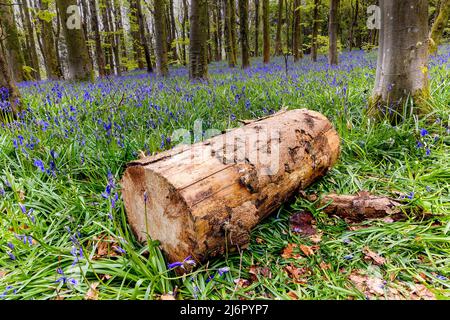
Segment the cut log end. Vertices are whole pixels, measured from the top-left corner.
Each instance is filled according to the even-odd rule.
[[[168,151],[130,163],[122,179],[122,193],[129,222],[139,241],[144,242],[148,239],[159,240],[170,262],[182,261],[189,255],[200,262],[211,256],[222,254],[226,251],[244,247],[249,243],[251,229],[283,203],[326,173],[336,163],[339,153],[339,137],[329,121],[319,113],[303,109],[282,112],[213,138],[190,146],[180,146]]]

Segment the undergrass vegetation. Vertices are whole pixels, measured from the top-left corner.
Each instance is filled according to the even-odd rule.
[[[343,53],[339,67],[329,68],[324,57],[314,64],[307,58],[295,64],[290,60],[286,75],[283,58],[275,58],[267,67],[258,59],[253,60],[250,70],[230,69],[223,63],[210,65],[210,83],[189,83],[186,68],[171,68],[171,76],[165,79],[139,72],[83,84],[48,81],[23,83],[19,85],[26,110],[17,121],[0,125],[0,293],[2,299],[154,299],[175,297],[181,299],[321,299],[450,298],[450,128],[450,46],[442,46],[430,64],[432,114],[420,120],[412,116],[394,127],[387,121],[375,123],[366,117],[366,108],[375,76],[375,52],[356,51]],[[178,128],[193,130],[195,120],[201,119],[203,131],[211,128],[222,130],[240,125],[238,120],[258,118],[284,108],[310,108],[321,112],[331,120],[341,136],[342,150],[339,162],[326,176],[305,191],[321,195],[331,192],[350,194],[365,190],[375,194],[401,198],[412,206],[420,206],[433,215],[431,219],[411,217],[405,221],[392,222],[388,219],[351,224],[339,218],[326,216],[311,203],[299,198],[283,205],[253,231],[249,247],[212,260],[182,277],[169,269],[157,242],[151,241],[145,247],[137,243],[126,221],[126,216],[120,196],[120,179],[126,163],[138,157],[141,152],[150,154],[173,147],[177,142],[170,139],[171,133]],[[303,210],[312,212],[315,220],[316,237],[304,237],[290,230],[289,218],[292,214]],[[382,263],[376,262],[367,251],[383,259]]]

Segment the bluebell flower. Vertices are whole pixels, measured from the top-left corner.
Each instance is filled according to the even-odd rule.
[[[16,261],[16,259],[15,255],[11,252],[9,252],[7,253],[10,259],[14,261],[15,259]]]
[[[14,250],[15,247],[13,243],[9,242],[8,241],[7,246],[12,250]]]
[[[423,137],[424,137],[430,133],[425,129],[421,129],[420,131],[420,135]]]
[[[410,192],[407,196],[408,199],[412,200],[414,197],[415,193],[414,192]]]
[[[352,254],[348,254],[350,255],[345,255],[343,258],[346,260],[350,260],[354,258],[354,255]]]
[[[446,281],[447,279],[448,278],[442,275],[438,274],[437,276],[436,274],[436,278],[440,280]]]
[[[224,274],[229,272],[230,270],[230,268],[228,267],[222,267],[224,268],[220,268],[218,271],[219,276],[225,275]]]
[[[40,160],[39,159],[35,159],[34,161],[34,165],[43,172],[45,173],[46,172],[45,169],[44,163]]]

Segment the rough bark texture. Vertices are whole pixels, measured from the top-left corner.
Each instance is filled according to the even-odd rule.
[[[172,60],[176,61],[178,60],[177,47],[174,43],[176,39],[176,28],[174,12],[174,5],[173,0],[169,0],[169,5],[170,21],[171,29],[170,27],[171,35],[171,41],[169,49],[173,50],[172,51]]]
[[[53,33],[52,20],[48,21],[44,19],[38,15],[40,22],[41,27],[40,31],[42,46],[42,53],[44,58],[47,76],[47,78],[53,80],[57,80],[62,78],[62,72],[58,60],[57,49],[55,45],[55,41]],[[40,11],[49,11],[48,2],[40,0]]]
[[[255,35],[254,33],[255,43],[254,56],[259,56],[259,40],[260,24],[259,17],[260,5],[260,1],[258,0],[254,0],[255,10]]]
[[[96,5],[96,0],[89,0],[90,15],[91,21],[91,27],[93,32],[93,36],[95,45],[95,54],[99,75],[101,77],[107,76],[106,69],[105,56],[103,51],[100,32],[98,19],[98,15]]]
[[[359,0],[356,0],[355,3],[355,7],[352,24],[351,25],[349,35],[349,49],[351,52],[354,44],[354,35],[355,29],[358,29],[358,24],[359,6]]]
[[[71,79],[84,81],[89,80],[92,78],[93,67],[89,55],[83,29],[73,28],[72,29],[68,28],[67,23],[69,16],[67,12],[68,7],[77,5],[77,0],[60,0],[56,2],[61,16],[61,22],[63,29],[67,47],[69,71],[70,77]]]
[[[168,65],[168,59],[167,36],[167,30],[166,21],[164,17],[165,0],[155,0],[154,5],[154,17],[155,35],[156,57],[156,64],[157,74],[160,76],[167,76],[169,72]]]
[[[239,22],[240,26],[241,50],[242,58],[242,68],[244,69],[250,67],[249,53],[248,30],[248,0],[239,0],[239,4],[240,20]]]
[[[294,0],[294,18],[293,16],[294,22],[293,43],[293,50],[294,60],[295,62],[302,58],[303,58],[303,39],[301,25],[301,0]]]
[[[317,208],[325,207],[322,211],[331,216],[337,216],[352,222],[360,222],[369,219],[375,219],[389,217],[395,220],[404,219],[407,214],[419,214],[423,213],[423,208],[411,208],[389,197],[375,196],[367,192],[361,192],[356,195],[342,195],[332,194],[326,195],[320,198],[316,195],[302,196],[310,201],[315,201],[320,200],[316,204]]]
[[[144,68],[143,52],[142,54],[143,48],[141,42],[140,25],[139,23],[138,10],[136,6],[136,0],[130,0],[130,13],[129,17],[130,21],[130,31],[132,38],[133,50],[134,56],[134,60],[137,62],[139,70]]]
[[[3,108],[0,108],[0,121],[4,121],[4,114],[10,112],[15,116],[21,109],[21,105],[19,100],[20,98],[20,94],[12,78],[12,76],[5,58],[3,52],[2,46],[0,46],[0,102],[3,106]],[[10,110],[6,110],[5,106],[5,102],[9,102]]]
[[[231,51],[233,55],[233,60],[235,61],[235,65],[237,63],[238,51],[237,46],[237,42],[236,29],[237,31],[236,22],[236,4],[235,0],[227,0],[229,1],[230,23],[231,43]]]
[[[411,0],[397,1],[381,0],[381,25],[376,77],[375,84],[368,111],[370,116],[377,118],[386,116],[395,121],[401,119],[407,112],[404,108],[407,98],[412,97],[414,101],[414,113],[426,113],[430,111],[426,100],[429,98],[428,65],[428,0]]]
[[[338,31],[339,20],[338,16],[339,4],[339,0],[330,0],[329,19],[329,31],[328,29],[329,37],[329,42],[328,63],[331,65],[338,65],[338,47],[337,49]]]
[[[233,54],[232,37],[231,16],[231,7],[229,1],[230,0],[223,0],[223,4],[225,19],[224,29],[225,39],[225,49],[227,57],[228,62],[228,66],[231,68],[235,67],[236,63],[236,59],[234,53]]]
[[[117,35],[115,36],[119,39],[117,41],[120,45],[120,56],[125,58],[128,59],[128,51],[125,42],[125,30],[123,26],[122,6],[120,2],[120,0],[114,0],[114,11],[116,27],[116,31]]]
[[[262,0],[263,2],[263,62],[265,63],[269,63],[270,61],[270,35],[269,14],[269,0]]]
[[[250,230],[283,203],[326,173],[338,159],[340,145],[339,138],[329,121],[319,113],[303,109],[283,111],[213,138],[190,146],[183,145],[168,151],[130,163],[122,180],[122,193],[129,222],[139,241],[147,241],[147,232],[153,240],[159,240],[170,261],[181,261],[190,255],[201,262],[209,257],[222,254],[227,250],[233,251],[238,247],[245,247],[249,240]]]
[[[208,18],[207,11],[208,0],[191,0],[190,27],[190,56],[189,75],[191,80],[204,79],[208,79],[207,48],[207,22]]]
[[[275,51],[276,55],[282,55],[283,53],[281,41],[282,18],[284,0],[278,0],[278,12],[277,25],[276,34],[275,47]]]
[[[318,46],[317,41],[319,25],[319,10],[320,0],[314,0],[313,19],[313,27],[311,45],[311,55],[312,61],[316,62],[317,60]]]
[[[430,33],[430,37],[433,41],[433,45],[430,49],[430,53],[434,53],[437,49],[437,45],[438,46],[442,40],[443,33],[446,26],[449,22],[450,14],[450,0],[442,0],[438,15],[433,25]]]
[[[12,73],[13,78],[17,83],[24,80],[23,64],[24,66],[24,58],[21,52],[20,42],[19,39],[18,32],[13,13],[13,8],[11,4],[11,0],[4,0],[4,5],[0,5],[0,21],[3,32],[7,36],[5,40],[5,46],[7,51],[9,55],[9,59],[5,57],[9,63]]]

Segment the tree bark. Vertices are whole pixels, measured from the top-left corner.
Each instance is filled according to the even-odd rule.
[[[70,15],[66,12],[69,6],[73,6],[79,9],[76,0],[60,0],[56,2],[61,16],[61,22],[66,42],[68,55],[68,61],[70,78],[76,80],[84,81],[92,79],[93,66],[90,59],[83,28],[69,28],[67,23]]]
[[[242,59],[242,68],[245,69],[250,67],[249,53],[248,32],[248,0],[239,0],[240,22],[239,20],[240,26],[241,49]]]
[[[171,28],[171,41],[172,41],[170,49],[172,50],[172,59],[176,61],[178,60],[177,47],[174,42],[176,39],[176,28],[174,12],[174,5],[173,0],[169,0],[169,8]]]
[[[34,70],[33,75],[34,75],[34,79],[39,80],[41,80],[40,68],[39,61],[37,53],[37,48],[34,33],[34,29],[32,25],[30,13],[30,11],[27,0],[22,0],[23,7],[25,18],[25,25],[26,29],[29,39],[30,54],[31,58],[32,66]]]
[[[236,65],[237,61],[237,49],[236,22],[236,5],[235,0],[228,0],[230,5],[230,22],[231,42],[231,46],[233,57],[234,62]]]
[[[207,61],[208,57],[207,46],[207,27],[208,21],[207,10],[208,0],[191,0],[190,27],[190,51],[189,56],[190,60],[189,71],[190,80],[208,80],[208,65]]]
[[[358,24],[359,6],[359,0],[356,0],[355,7],[355,9],[352,23],[350,28],[349,37],[349,51],[352,51],[353,46],[354,42],[354,34],[355,28],[358,28]]]
[[[155,35],[156,57],[156,64],[157,74],[160,76],[167,76],[169,73],[168,65],[167,32],[166,21],[164,17],[165,0],[154,0],[154,17]]]
[[[433,44],[430,48],[430,53],[434,53],[437,49],[438,46],[441,42],[445,27],[448,25],[450,16],[450,0],[442,0],[440,7],[438,16],[432,26],[430,34],[430,38],[432,39]]]
[[[278,17],[276,33],[275,48],[276,55],[282,55],[283,53],[281,41],[282,18],[283,8],[283,4],[284,0],[278,0]]]
[[[137,13],[139,28],[139,30],[141,45],[142,46],[144,51],[144,55],[147,67],[147,72],[152,74],[153,70],[153,69],[151,61],[151,57],[150,50],[148,42],[146,38],[146,22],[145,17],[143,14],[142,8],[140,0],[134,0],[136,4]]]
[[[428,0],[409,0],[395,1],[381,0],[381,25],[376,77],[373,93],[369,102],[368,111],[369,115],[376,118],[387,117],[396,122],[411,111],[418,114],[424,114],[430,111],[427,101],[430,95],[428,77]],[[414,106],[412,110],[405,110],[406,101],[409,97],[413,98]]]
[[[12,75],[7,63],[6,58],[4,55],[2,46],[0,46],[0,102],[3,106],[0,109],[0,120],[8,120],[7,114],[10,113],[15,117],[22,109],[20,101],[20,94],[13,80]],[[9,108],[4,106],[8,103]]]
[[[190,255],[198,261],[246,246],[249,242],[251,229],[286,201],[327,173],[337,160],[339,153],[339,138],[331,123],[320,113],[303,109],[282,112],[213,138],[190,146],[183,145],[157,155],[129,163],[122,180],[122,193],[129,222],[139,241],[146,242],[148,233],[152,240],[159,240],[170,262],[181,261]]]
[[[133,48],[134,56],[134,60],[137,62],[139,70],[144,68],[143,52],[142,54],[143,48],[141,42],[141,38],[139,18],[137,6],[137,0],[130,0],[130,28],[132,39]]]
[[[128,51],[125,42],[125,30],[123,26],[123,22],[122,9],[121,5],[120,0],[114,0],[114,14],[116,18],[115,20],[116,28],[117,38],[116,42],[119,43],[120,51],[120,57],[122,58],[128,59]],[[119,65],[121,69],[123,68],[121,64],[119,64]]]
[[[93,32],[93,36],[95,45],[95,54],[99,75],[101,77],[107,76],[104,51],[103,51],[101,38],[98,19],[98,12],[96,6],[96,0],[89,0],[90,15],[91,21],[91,27]]]
[[[255,8],[255,33],[254,38],[255,36],[255,50],[254,55],[255,57],[259,56],[259,38],[260,24],[259,17],[260,5],[260,1],[258,0],[254,0]]]
[[[14,17],[12,4],[11,0],[4,0],[4,5],[0,5],[0,14],[1,18],[0,20],[1,26],[4,32],[7,36],[5,42],[5,46],[10,58],[5,57],[6,61],[9,61],[8,65],[11,67],[12,74],[14,81],[19,82],[23,81],[25,79],[23,70],[24,62],[24,58],[21,52],[20,40],[19,39],[18,32]]]
[[[229,68],[234,68],[236,64],[236,60],[235,56],[233,52],[232,37],[231,16],[231,11],[232,11],[229,0],[223,0],[224,9],[225,15],[225,23],[224,27],[225,41],[225,47],[228,63]]]
[[[263,62],[266,64],[270,62],[270,35],[269,14],[269,0],[262,0],[263,2]]]
[[[319,12],[320,0],[314,0],[313,19],[313,27],[311,45],[311,57],[313,62],[317,61],[318,46],[317,41],[319,25]]]
[[[183,18],[182,27],[183,47],[183,65],[187,65],[188,61],[188,57],[186,47],[187,35],[189,32],[187,25],[187,24],[189,17],[187,0],[183,0]]]
[[[293,48],[294,62],[296,62],[300,59],[303,58],[303,39],[301,25],[301,0],[294,0],[294,18],[293,16],[294,21],[293,44]]]
[[[338,34],[338,28],[339,20],[338,16],[339,4],[339,0],[330,0],[329,19],[329,46],[328,61],[329,65],[338,65],[338,50],[337,46]]]

